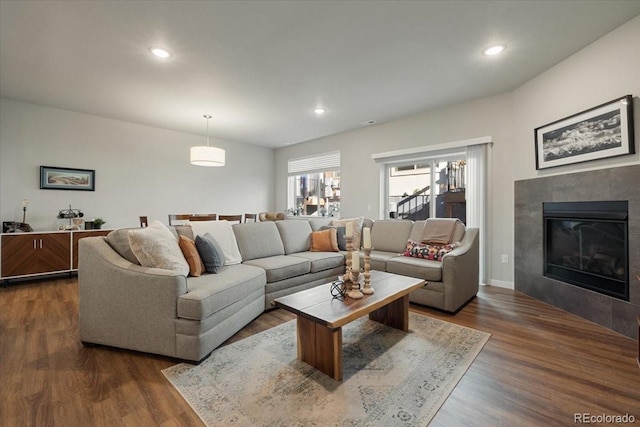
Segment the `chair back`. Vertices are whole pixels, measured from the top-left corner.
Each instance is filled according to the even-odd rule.
[[[179,221],[183,222],[190,219],[189,218],[193,215],[191,214],[169,214],[168,217],[169,221],[169,225],[175,225],[173,224],[175,221]]]
[[[257,220],[257,215],[255,214],[244,214],[244,221],[245,223],[249,221],[250,220],[254,222],[258,221]]]
[[[218,219],[222,221],[223,220],[225,220],[231,222],[236,222],[236,221],[241,224],[243,215],[219,215]]]
[[[189,221],[214,221],[218,219],[218,218],[217,214],[194,214],[189,217]]]
[[[140,227],[143,228],[147,227],[148,225],[148,217],[146,216],[139,216]]]

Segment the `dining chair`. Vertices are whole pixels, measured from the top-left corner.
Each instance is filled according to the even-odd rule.
[[[241,223],[242,221],[242,215],[219,215],[217,219],[221,221],[224,220],[231,222],[236,222]]]
[[[190,219],[193,215],[194,214],[169,214],[168,217],[169,221],[169,225],[174,225],[173,222],[175,221],[179,221],[183,222]]]
[[[142,228],[144,228],[148,226],[148,217],[146,216],[139,216],[140,226]]]
[[[194,214],[189,217],[189,221],[214,221],[218,219],[216,214]]]
[[[255,214],[244,214],[244,221],[245,223],[251,220],[254,222],[258,221],[257,220],[257,215]]]

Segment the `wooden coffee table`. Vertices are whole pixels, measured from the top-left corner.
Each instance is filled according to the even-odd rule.
[[[333,298],[330,291],[331,283],[322,285],[274,300],[274,306],[297,314],[297,346],[298,358],[337,380],[342,380],[343,375],[342,354],[342,326],[367,314],[370,319],[407,332],[409,319],[408,312],[409,304],[408,293],[425,285],[424,280],[378,271],[371,271],[371,285],[376,292],[371,295],[366,295],[361,299],[351,299],[347,297],[343,300]]]

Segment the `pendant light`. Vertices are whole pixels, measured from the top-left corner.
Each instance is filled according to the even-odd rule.
[[[209,146],[209,119],[213,116],[207,115],[203,115],[207,120],[207,146],[195,146],[190,148],[190,163],[197,166],[216,167],[225,166],[225,150],[220,148]]]

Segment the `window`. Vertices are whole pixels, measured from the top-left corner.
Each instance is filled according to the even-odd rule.
[[[402,217],[418,220],[430,217],[456,217],[462,219],[468,227],[479,227],[480,255],[479,281],[486,284],[485,273],[490,262],[486,235],[487,231],[488,191],[487,185],[492,141],[491,137],[481,137],[472,139],[434,145],[374,154],[371,156],[380,166],[380,218],[398,218]],[[403,189],[398,189],[396,180],[408,175],[413,181]],[[398,205],[407,198],[411,200],[405,202],[406,208]]]
[[[339,216],[340,206],[340,166],[341,160],[340,151],[309,157],[288,160],[288,215],[319,216]]]
[[[466,161],[460,158],[453,160],[433,160],[426,162],[395,165],[388,166],[388,209],[390,218],[421,220],[432,217],[449,218],[458,218],[466,223],[465,172]]]

